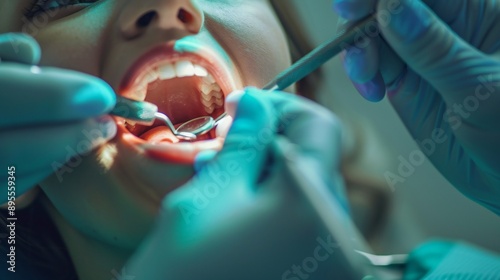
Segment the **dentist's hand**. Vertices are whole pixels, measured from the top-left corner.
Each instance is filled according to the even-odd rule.
[[[1,34],[0,39],[0,169],[0,182],[7,187],[8,169],[15,172],[16,195],[20,195],[52,173],[59,167],[55,162],[64,163],[77,153],[84,154],[115,134],[116,128],[110,117],[97,117],[114,107],[115,95],[109,86],[96,78],[77,72],[51,68],[40,68],[31,66],[38,63],[40,58],[40,48],[33,38],[20,34]],[[0,204],[7,200],[7,188],[1,187]]]
[[[352,20],[360,19],[374,10],[377,14],[382,37],[372,37],[368,46],[348,49],[345,58],[345,67],[356,88],[367,100],[378,101],[387,93],[392,104],[410,132],[420,145],[423,151],[446,178],[463,193],[496,213],[500,214],[500,63],[500,8],[498,1],[478,0],[434,1],[426,0],[334,0],[335,9],[342,17]]]
[[[328,234],[314,211],[284,166],[285,157],[293,154],[308,170],[302,170],[331,188],[324,193],[327,200],[343,195],[335,191],[343,188],[340,175],[336,172],[340,155],[340,127],[335,118],[325,109],[301,98],[278,92],[264,93],[254,89],[247,89],[245,95],[230,95],[226,105],[231,116],[231,109],[238,103],[236,114],[222,151],[202,168],[189,183],[164,198],[158,227],[133,257],[125,269],[127,274],[143,279],[221,279],[293,279],[306,276],[310,279],[333,279],[335,275],[343,279],[350,279],[345,267],[339,267],[341,250]],[[311,259],[319,264],[313,273],[302,267],[305,259]],[[277,145],[284,148],[284,153],[276,149]],[[320,187],[311,183],[310,188]]]
[[[441,240],[430,240],[413,249],[409,256],[404,273],[404,280],[437,279],[453,279],[462,278],[469,279],[496,279],[500,274],[500,255],[489,252],[466,243]]]

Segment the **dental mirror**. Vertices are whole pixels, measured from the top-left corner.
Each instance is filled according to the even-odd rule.
[[[177,132],[190,134],[197,135],[201,135],[205,134],[211,130],[216,127],[220,120],[228,114],[224,112],[223,114],[222,114],[214,120],[211,116],[205,116],[193,119],[186,122],[177,128]]]
[[[189,132],[186,132],[178,131],[174,126],[170,120],[165,114],[158,112],[154,113],[154,118],[163,121],[169,128],[176,137],[182,140],[193,141],[197,139],[197,135]],[[188,121],[188,123],[190,122],[192,121]]]
[[[227,116],[227,113],[223,113],[215,119],[210,116],[204,116],[192,119],[182,124],[176,129],[168,116],[158,111],[158,107],[154,104],[143,101],[138,101],[127,98],[121,96],[117,96],[117,105],[111,110],[110,114],[130,120],[143,125],[152,125],[155,120],[160,120],[167,126],[176,137],[182,140],[193,141],[197,139],[197,136],[205,134],[217,126],[222,119]]]
[[[200,135],[205,133],[212,129],[214,126],[214,122],[215,122],[213,118],[209,116],[203,116],[205,117],[201,117],[193,119],[183,124],[177,128],[178,133],[179,132],[186,132],[191,133],[195,135]]]

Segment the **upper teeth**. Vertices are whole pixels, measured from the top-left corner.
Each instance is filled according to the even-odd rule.
[[[176,71],[173,65],[171,64],[166,64],[159,67],[158,66],[159,78],[162,79],[162,80],[175,78],[177,75],[176,76]]]
[[[194,76],[195,70],[194,71],[194,66],[191,62],[187,61],[179,61],[175,64],[175,68],[177,76],[178,77],[187,77]]]
[[[189,77],[194,76],[203,77],[211,83],[215,82],[213,76],[209,74],[207,70],[203,67],[199,65],[194,64],[190,61],[186,60],[181,60],[174,63],[168,63],[162,64],[156,67],[149,70],[143,75],[136,80],[137,84],[142,85],[151,83],[159,79],[162,80],[166,80],[176,78]]]
[[[188,60],[180,60],[173,63],[167,63],[161,64],[149,70],[143,75],[136,80],[136,98],[140,100],[145,100],[147,93],[148,85],[158,80],[167,80],[175,78],[179,78],[196,76],[204,78],[200,84],[201,100],[206,112],[210,115],[214,110],[223,106],[223,94],[220,87],[216,82],[214,78],[207,70],[207,69]]]
[[[208,75],[208,71],[203,67],[198,65],[194,65],[194,75],[202,77],[207,77]]]

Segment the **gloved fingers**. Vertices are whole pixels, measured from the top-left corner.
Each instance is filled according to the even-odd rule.
[[[283,150],[287,150],[296,155],[296,160],[309,163],[302,165],[308,167],[304,172],[312,173],[326,184],[329,189],[342,203],[344,207],[348,208],[342,177],[338,173],[341,155],[342,127],[341,121],[328,110],[304,98],[284,92],[268,92],[253,88],[248,88],[245,93],[272,105],[273,111],[273,122],[279,135],[274,136],[270,148],[274,156],[273,168],[281,162],[285,160]],[[292,185],[297,182],[288,182],[285,186]],[[270,178],[275,173],[273,169]],[[282,149],[285,145],[289,149]],[[288,180],[282,180],[282,184]],[[277,175],[281,179],[281,174]]]
[[[25,34],[19,33],[8,33],[6,34],[0,34],[0,61],[6,62],[4,61],[16,62],[31,65],[35,65],[39,63],[41,56],[41,50],[39,45],[34,38]]]
[[[194,168],[196,172],[199,172],[200,171],[209,163],[215,158],[218,152],[219,151],[213,150],[206,150],[197,154],[195,158],[194,164]]]
[[[485,57],[469,45],[458,36],[424,4],[420,1],[408,0],[401,0],[400,12],[392,15],[391,20],[385,25],[380,25],[384,37],[387,42],[408,66],[430,83],[436,90],[442,94],[447,103],[456,103],[465,97],[457,93],[462,92],[472,81],[465,79],[464,74],[470,72],[470,68],[475,68],[485,61]],[[383,9],[392,3],[392,0],[380,0],[378,9]]]
[[[304,98],[294,95],[282,92],[267,92],[257,89],[251,88],[247,90],[247,95],[251,96],[272,105],[273,111],[273,122],[279,134],[283,135],[292,143],[296,145],[303,155],[313,158],[317,161],[322,163],[318,170],[324,174],[329,174],[338,167],[338,162],[340,157],[341,125],[340,121],[328,110]]]
[[[82,156],[87,154],[96,147],[114,136],[116,132],[116,126],[112,118],[108,116],[104,116],[97,119],[91,119],[81,122],[76,122],[44,127],[34,127],[27,129],[18,129],[0,133],[0,164],[3,166],[15,166],[16,170],[16,177],[23,178],[47,169],[51,168],[55,171],[74,156],[78,155]],[[17,185],[19,190],[31,187],[31,185],[25,186]],[[27,178],[25,182],[31,182]]]
[[[243,92],[233,93],[226,98],[226,110],[233,118],[233,123],[226,137],[223,149],[217,155],[215,159],[210,165],[217,166],[231,165],[239,170],[237,178],[233,179],[252,185],[256,183],[263,170],[269,151],[269,147],[276,133],[275,120],[275,114],[271,104],[252,94],[251,95],[248,89]]]
[[[356,83],[365,83],[372,80],[377,75],[379,68],[379,62],[378,37],[372,38],[363,35],[361,40],[356,41],[354,45],[345,50],[342,56],[343,60],[343,64],[346,71],[351,80]]]
[[[406,73],[407,65],[382,38],[379,43],[379,58],[380,56],[379,65],[380,73],[384,82],[386,86],[386,91],[390,91],[392,87],[397,86],[400,80],[404,78]]]
[[[78,120],[103,114],[110,110],[115,104],[116,96],[111,87],[99,79],[85,74],[72,71],[52,68],[36,68],[14,63],[0,63],[0,110],[0,131],[13,127]]]
[[[471,2],[468,0],[457,0],[453,2],[453,5],[451,5],[445,1],[425,0],[420,0],[424,3],[441,18],[444,22],[449,23],[456,22],[458,17],[462,16],[464,10],[471,12],[471,6],[466,6]],[[485,1],[478,1],[478,2],[474,1],[482,8],[486,9],[495,8],[500,11],[498,5],[486,6],[480,5],[479,2],[483,2]],[[463,24],[467,24],[464,21]],[[475,2],[473,5],[476,6]]]
[[[342,17],[349,20],[357,20],[362,18],[366,16],[375,10],[376,0],[333,0],[333,6],[336,12]]]
[[[498,201],[498,196],[488,184],[494,185],[498,180],[494,169],[498,170],[498,156],[491,147],[495,146],[500,136],[498,133],[490,133],[483,129],[484,125],[471,125],[467,123],[482,110],[468,111],[462,103],[457,103],[455,108],[447,106],[438,92],[411,69],[408,69],[405,79],[397,94],[389,94],[389,100],[420,148],[403,157],[407,162],[408,169],[399,172],[388,180],[393,187],[399,184],[408,176],[414,172],[416,167],[424,163],[427,156],[438,170],[461,192],[485,206],[497,212],[491,205],[495,205],[494,201]],[[490,106],[490,102],[483,100],[480,106]],[[491,116],[491,110],[485,113]]]
[[[333,0],[333,5],[334,9],[342,18],[350,20],[358,20],[375,11],[378,0]],[[445,1],[421,0],[430,8],[445,22],[449,23],[453,21],[460,15],[460,11],[464,10],[464,6],[469,2],[466,0],[460,0],[454,1],[454,5],[450,5]],[[399,12],[400,6],[399,8],[400,3],[397,1],[385,2],[390,5],[385,5],[385,9],[381,11],[379,5],[379,12],[382,11],[385,15],[388,11],[391,15]],[[495,5],[487,8],[494,8],[499,9],[499,6]]]
[[[449,241],[441,240],[431,240],[433,241],[428,241],[414,249],[409,256],[407,267],[405,270],[405,279],[411,280],[422,279],[431,272],[435,270],[442,262],[446,257],[453,249],[457,244],[453,243]]]
[[[345,50],[341,55],[342,62],[348,76],[363,97],[369,101],[376,102],[384,98],[385,92],[384,84],[380,84],[379,71],[380,66],[379,55],[379,44],[381,40],[378,30],[367,29],[359,31],[360,36],[357,37],[353,45],[347,46]],[[367,1],[346,0],[342,1],[335,1],[334,6],[338,12],[359,13],[359,17],[363,17],[373,10],[376,1]],[[372,89],[378,89],[378,92],[371,92]],[[352,15],[347,18],[357,18]]]
[[[367,100],[373,102],[378,102],[384,98],[386,92],[386,88],[384,80],[381,74],[377,72],[377,75],[371,80],[364,83],[360,83],[352,82],[357,91]]]

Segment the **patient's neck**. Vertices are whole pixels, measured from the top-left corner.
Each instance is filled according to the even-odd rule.
[[[69,224],[66,220],[54,207],[47,199],[43,203],[54,223],[61,235],[71,257],[74,266],[78,275],[78,280],[120,279],[119,275],[124,276],[122,269],[126,262],[133,252],[119,248],[111,246],[90,237],[82,233]]]

